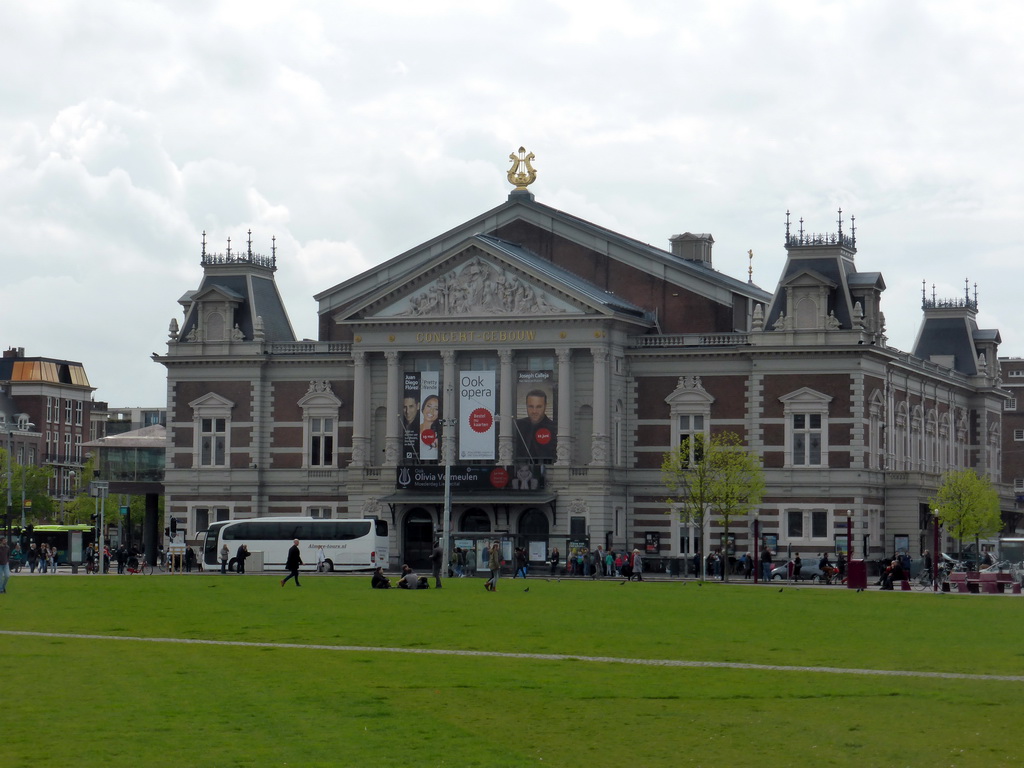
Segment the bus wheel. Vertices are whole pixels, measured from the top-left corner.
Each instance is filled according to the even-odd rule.
[[[334,570],[333,562],[329,559],[324,561],[323,568],[323,572],[333,572]]]
[[[229,572],[236,572],[237,568],[237,558],[231,558],[228,563],[228,568],[227,568]]]

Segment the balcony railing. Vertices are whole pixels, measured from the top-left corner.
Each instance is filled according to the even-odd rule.
[[[750,345],[749,334],[742,332],[734,333],[700,334],[666,334],[637,336],[629,337],[628,344],[630,348],[661,348],[737,346]]]

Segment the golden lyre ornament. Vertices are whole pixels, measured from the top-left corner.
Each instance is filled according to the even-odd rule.
[[[531,161],[536,158],[533,153],[527,153],[524,147],[519,147],[518,154],[510,153],[509,158],[513,163],[507,174],[508,181],[515,186],[516,191],[526,190],[528,186],[534,182],[536,178],[536,171],[532,168]]]

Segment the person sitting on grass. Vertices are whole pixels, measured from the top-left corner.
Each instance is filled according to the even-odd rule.
[[[392,587],[391,582],[383,573],[382,567],[377,567],[374,572],[371,579],[371,588],[376,589],[387,589]]]
[[[430,587],[426,576],[418,576],[407,564],[403,564],[402,569],[402,575],[398,582],[398,587],[404,589],[426,589]]]

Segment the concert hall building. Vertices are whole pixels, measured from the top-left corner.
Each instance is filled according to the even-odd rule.
[[[646,551],[651,559],[693,555],[698,534],[670,513],[660,471],[663,455],[690,435],[731,429],[762,458],[768,487],[758,515],[763,540],[777,551],[811,553],[846,548],[848,519],[856,558],[931,548],[928,505],[945,470],[974,466],[997,484],[1010,511],[1013,497],[1000,476],[1002,411],[1008,393],[1001,388],[998,331],[977,328],[977,297],[923,298],[923,318],[912,353],[888,347],[881,299],[886,285],[880,272],[860,270],[855,227],[812,235],[785,220],[786,264],[771,291],[714,269],[711,234],[676,234],[660,249],[547,206],[527,188],[532,172],[522,150],[508,175],[516,187],[499,206],[318,294],[319,339],[297,340],[275,281],[278,253],[209,252],[203,239],[200,286],[179,299],[184,314],[172,320],[166,352],[153,358],[167,367],[168,442],[165,509],[192,533],[218,520],[263,516],[376,517],[390,523],[392,563],[424,564],[438,532],[451,530],[450,544],[481,552],[476,543],[494,538],[527,548],[533,561],[580,546]],[[706,542],[739,553],[756,550],[748,523],[732,523],[729,543],[712,519]]]

